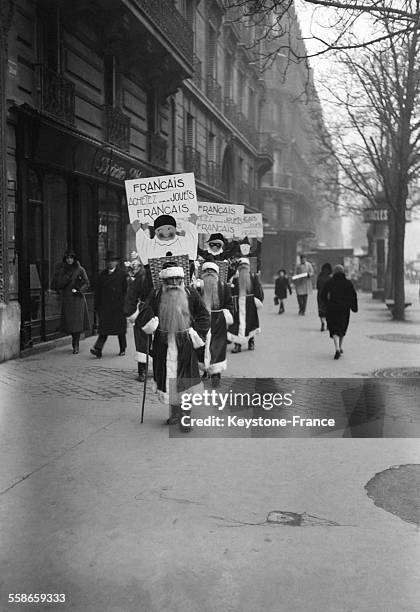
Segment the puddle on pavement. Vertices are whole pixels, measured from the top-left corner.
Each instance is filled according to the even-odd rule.
[[[384,471],[377,473],[365,486],[368,495],[373,501],[375,505],[407,522],[420,526],[420,464],[405,464],[407,465],[394,466]]]

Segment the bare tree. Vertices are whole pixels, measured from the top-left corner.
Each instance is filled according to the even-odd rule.
[[[328,99],[336,105],[335,121],[330,121],[329,132],[319,129],[321,146],[320,164],[325,163],[329,157],[333,158],[339,167],[339,182],[342,206],[353,212],[361,211],[366,200],[373,206],[377,205],[378,192],[382,194],[383,201],[388,210],[389,242],[386,291],[388,296],[394,300],[393,317],[398,320],[404,320],[405,299],[404,290],[404,247],[406,216],[408,211],[418,204],[420,164],[420,37],[417,28],[395,39],[390,38],[358,53],[347,53],[341,55],[341,80],[338,76],[335,88],[328,87]]]
[[[253,35],[247,46],[257,56],[263,70],[277,59],[277,55],[286,55],[289,63],[302,61],[332,52],[362,48],[367,48],[385,40],[397,39],[401,36],[419,29],[420,25],[420,0],[297,0],[301,8],[312,9],[310,34],[302,37],[296,15],[295,0],[225,0],[225,6],[230,12],[230,18],[237,21],[245,28],[251,28]],[[368,16],[374,24],[382,25],[385,20],[388,28],[372,29],[369,34],[361,39],[360,32],[363,27],[363,21]],[[308,51],[307,41],[311,41],[311,48],[316,50]]]

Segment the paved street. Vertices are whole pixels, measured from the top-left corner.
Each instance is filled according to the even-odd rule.
[[[197,438],[168,439],[168,428],[162,424],[167,413],[149,392],[144,425],[139,425],[140,385],[135,380],[131,334],[127,357],[117,358],[117,338],[110,338],[100,361],[88,355],[92,339],[81,342],[81,355],[73,356],[67,346],[0,365],[1,417],[0,476],[1,557],[0,610],[73,610],[77,612],[181,612],[256,612],[417,612],[420,593],[417,568],[414,561],[418,556],[418,500],[411,501],[412,471],[404,476],[390,467],[420,464],[420,451],[417,438],[369,439],[323,437],[301,439]],[[306,318],[297,317],[295,295],[288,299],[285,316],[277,316],[272,305],[272,290],[268,289],[256,351],[230,356],[228,376],[356,379],[383,370],[394,377],[404,371],[418,377],[420,346],[420,312],[418,297],[405,323],[392,323],[384,306],[361,295],[359,314],[353,316],[343,358],[333,362],[332,340],[319,332],[314,294]],[[397,421],[403,436],[419,424],[415,406],[399,405],[395,398],[384,410],[389,421]],[[66,593],[66,604],[7,604],[7,593]],[[377,499],[376,473],[392,474],[391,491],[400,486],[398,495],[410,506],[403,511],[391,492],[385,502]],[[406,378],[405,387],[410,390],[413,384]]]

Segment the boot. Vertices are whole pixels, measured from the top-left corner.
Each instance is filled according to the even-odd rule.
[[[283,302],[281,302],[279,310],[279,314],[283,314],[285,310],[284,307]]]
[[[90,353],[98,358],[98,359],[102,357],[102,350],[95,347],[94,346],[91,350],[90,348]]]
[[[236,343],[235,342],[234,347],[231,352],[233,353],[237,353],[241,352],[241,345]]]
[[[146,365],[143,363],[138,363],[138,372],[137,381],[142,382],[144,382],[146,378]]]
[[[181,432],[186,433],[190,432],[192,429],[191,425],[187,424],[188,422],[189,424],[189,419],[191,416],[191,410],[187,410],[183,409],[185,410],[180,410],[180,423],[179,427]],[[182,421],[182,417],[188,417],[188,418],[184,420],[184,424]]]
[[[170,417],[167,419],[166,424],[169,425],[174,425],[179,423],[180,421],[180,411],[178,406],[172,405],[170,407]]]
[[[248,350],[252,351],[255,350],[255,343],[254,338],[251,338],[248,342]]]

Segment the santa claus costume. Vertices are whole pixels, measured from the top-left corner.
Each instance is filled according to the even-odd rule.
[[[153,354],[153,374],[155,389],[161,402],[171,406],[171,416],[167,423],[172,424],[180,420],[180,407],[183,393],[198,393],[203,390],[199,369],[196,349],[204,346],[207,333],[210,327],[210,314],[195,288],[184,286],[184,269],[173,264],[167,264],[160,274],[162,288],[153,290],[140,310],[138,317],[141,328],[146,334],[154,334],[152,350]],[[188,428],[180,427],[185,432]]]
[[[205,346],[198,351],[200,364],[200,367],[205,376],[211,376],[213,386],[218,386],[221,374],[227,367],[226,351],[227,345],[227,327],[233,323],[233,304],[231,290],[227,284],[220,281],[218,277],[219,273],[219,268],[215,262],[205,262],[202,268],[202,276],[199,288],[200,293],[207,308],[211,315],[211,327],[207,334]]]
[[[260,333],[258,312],[263,306],[264,295],[263,290],[257,275],[251,274],[249,259],[244,257],[239,259],[237,274],[232,280],[233,312],[233,323],[230,327],[228,333],[228,340],[234,343],[234,347],[231,353],[237,353],[241,351],[242,345],[247,344],[250,351],[255,349],[254,336]]]

